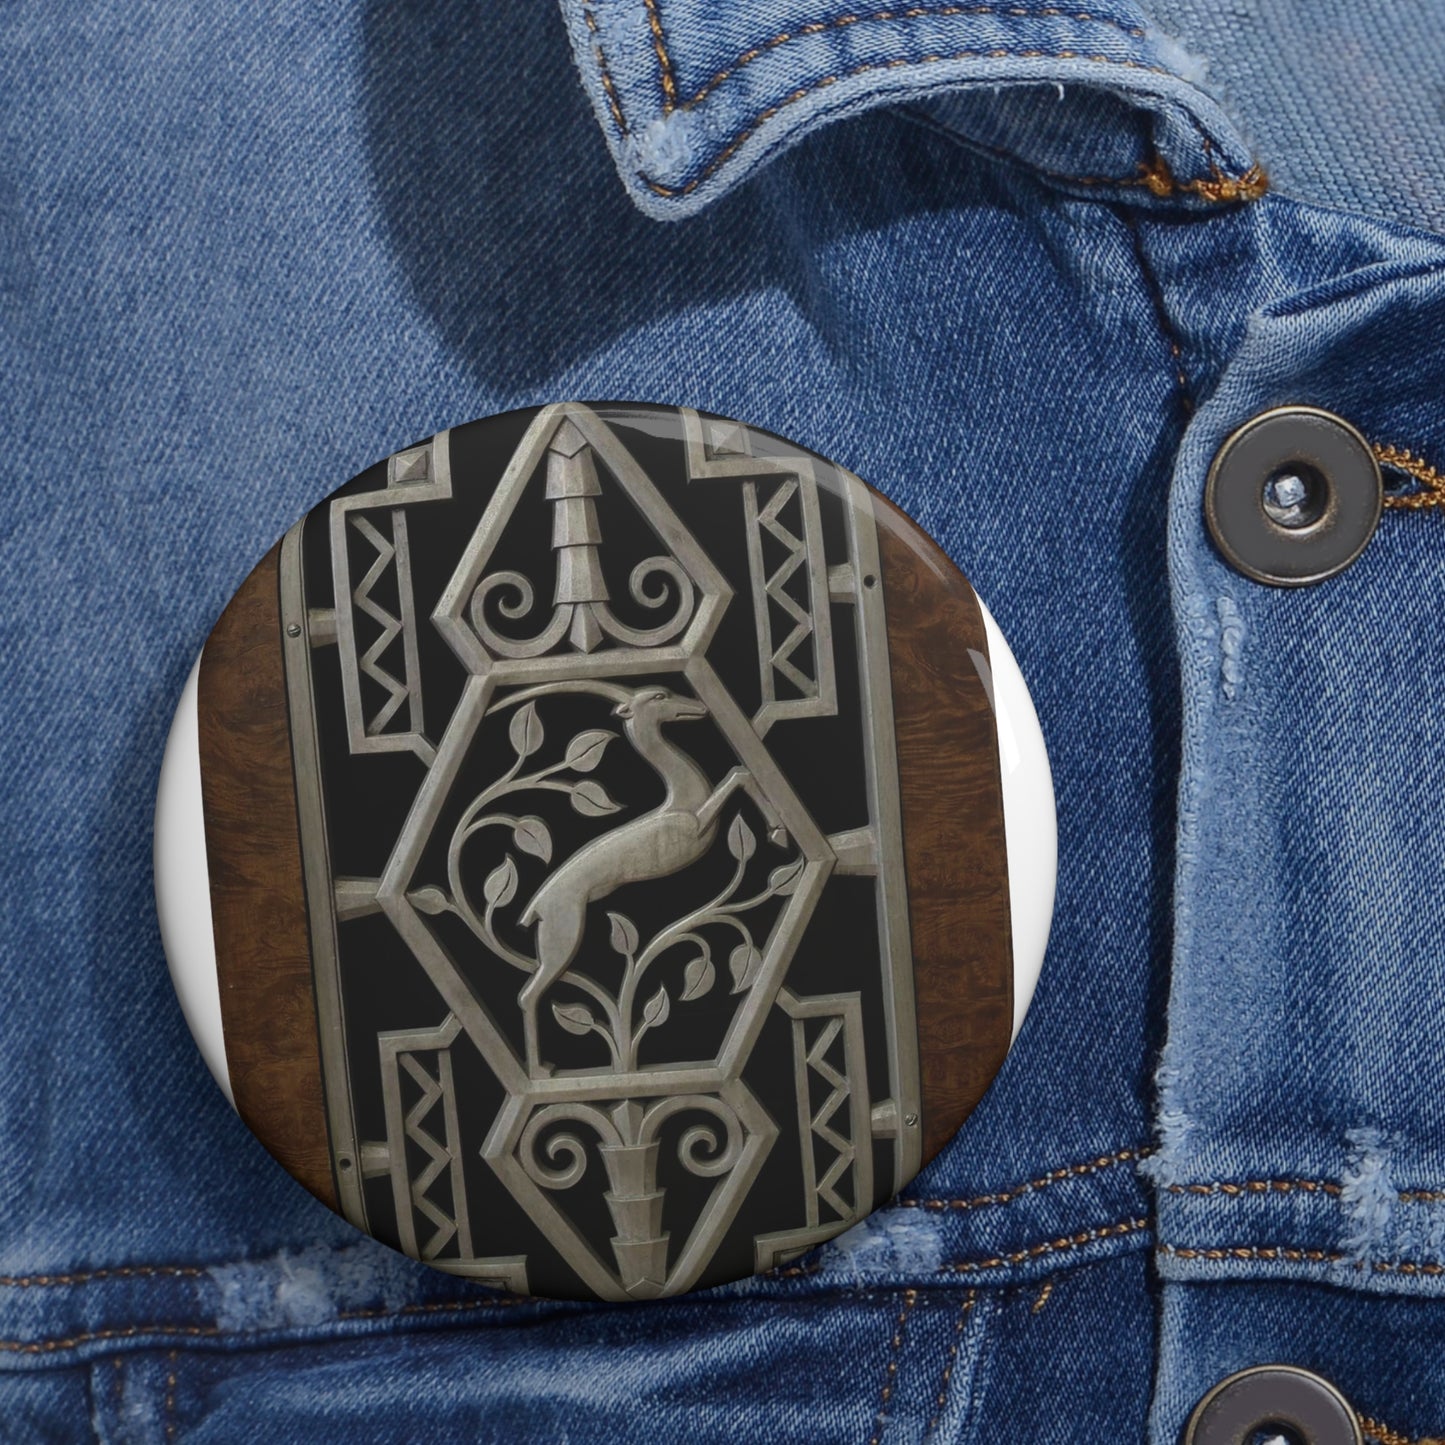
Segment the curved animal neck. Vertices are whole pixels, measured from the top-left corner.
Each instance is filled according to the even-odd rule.
[[[639,722],[630,728],[632,739],[640,755],[653,766],[667,788],[667,797],[663,806],[669,810],[678,808],[696,812],[711,794],[711,787],[706,775],[677,745],[662,735],[660,724],[653,722]]]

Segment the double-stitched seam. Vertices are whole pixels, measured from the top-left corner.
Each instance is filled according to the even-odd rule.
[[[1414,1439],[1392,1429],[1387,1425],[1369,1416],[1357,1413],[1358,1422],[1364,1434],[1378,1445],[1441,1445],[1440,1439],[1433,1436]]]
[[[186,1338],[226,1338],[243,1339],[274,1335],[275,1329],[224,1330],[218,1325],[141,1324],[124,1327],[81,1332],[69,1337],[29,1342],[0,1340],[0,1351],[21,1354],[44,1354],[95,1342],[129,1339],[152,1336]],[[347,1321],[441,1312],[458,1313],[535,1303],[530,1296],[511,1296],[475,1301],[461,1301],[342,1312],[336,1318]]]
[[[724,82],[761,57],[793,41],[830,31],[877,23],[887,24],[920,18],[935,19],[970,16],[982,16],[1006,19],[1059,19],[1111,28],[1132,39],[1144,39],[1147,31],[1113,19],[1051,7],[1035,10],[1013,6],[947,4],[939,6],[915,5],[900,9],[887,9],[865,14],[851,14],[801,26],[794,30],[779,33],[747,50],[715,74],[687,99],[677,103],[672,82],[672,63],[662,39],[660,25],[654,22],[656,0],[647,0],[657,50],[664,69],[663,85],[671,100],[663,109],[690,109],[698,105]]]
[[[875,1428],[869,1445],[879,1445],[887,1422],[887,1409],[895,1387],[901,1347],[908,1318],[917,1301],[918,1292],[914,1287],[905,1290],[890,1344],[888,1361],[875,1420]]]
[[[968,1198],[901,1199],[896,1202],[899,1208],[920,1208],[934,1210],[962,1211],[1009,1204],[1024,1196],[1070,1179],[1091,1175],[1123,1163],[1143,1160],[1156,1152],[1153,1148],[1130,1148],[1058,1168],[1025,1183],[1000,1191]]]
[[[925,1430],[924,1439],[931,1437],[939,1424],[947,1402],[948,1391],[957,1360],[963,1332],[977,1299],[977,1289],[969,1289],[959,1311],[936,1393],[935,1410]]]
[[[1360,1261],[1343,1252],[1301,1247],[1245,1245],[1204,1247],[1190,1247],[1158,1244],[1155,1251],[1162,1255],[1187,1260],[1201,1260],[1213,1262],[1236,1260],[1253,1261],[1280,1261],[1337,1264],[1350,1262],[1356,1269],[1389,1274],[1437,1276],[1445,1275],[1445,1264],[1434,1261],[1392,1260]]]
[[[1083,1231],[1077,1234],[1037,1244],[1021,1250],[988,1258],[948,1263],[940,1267],[940,1273],[968,1273],[1016,1265],[1053,1254],[1082,1248],[1092,1243],[1133,1234],[1151,1228],[1151,1220],[1140,1217]]]
[[[1445,507],[1445,475],[1407,449],[1392,445],[1376,443],[1371,448],[1377,461],[1383,466],[1402,472],[1420,484],[1421,490],[1408,493],[1385,494],[1383,505],[1388,508],[1419,510]]]
[[[698,176],[680,186],[667,186],[638,171],[638,179],[654,193],[667,198],[687,196],[713,174],[760,128],[785,109],[818,91],[859,75],[875,71],[901,69],[969,59],[997,59],[1002,58],[1072,60],[1163,75],[1172,75],[1165,68],[1128,60],[1120,60],[1101,55],[1085,55],[1073,50],[1049,51],[1038,49],[1015,50],[996,48],[988,50],[967,50],[951,53],[864,63],[844,71],[824,76],[794,91],[760,112],[736,134]]]

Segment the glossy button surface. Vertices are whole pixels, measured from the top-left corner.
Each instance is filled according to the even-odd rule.
[[[1291,1366],[1271,1365],[1242,1370],[1224,1379],[1198,1403],[1186,1427],[1183,1445],[1251,1445],[1265,1433],[1280,1432],[1295,1445],[1363,1445],[1362,1431],[1354,1411],[1335,1387],[1310,1371]]]
[[[1217,453],[1206,481],[1205,514],[1213,539],[1230,564],[1251,579],[1280,587],[1317,583],[1342,571],[1360,556],[1378,525],[1383,499],[1381,472],[1367,442],[1351,425],[1335,415],[1312,407],[1288,406],[1261,413],[1235,431]]]
[[[322,502],[259,564],[213,631],[168,753],[157,825],[158,891],[172,974],[207,1060],[251,1128],[295,1177],[360,1227],[436,1267],[518,1291],[577,1298],[648,1299],[770,1268],[839,1233],[907,1183],[963,1122],[1003,1059],[1038,973],[1053,899],[1054,823],[1047,762],[1026,689],[997,629],[961,574],[919,528],[848,472],[776,437],[725,419],[651,406],[565,404],[477,421],[395,454]]]

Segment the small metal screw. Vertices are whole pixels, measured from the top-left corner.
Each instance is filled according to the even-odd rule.
[[[915,1113],[907,1113],[904,1119],[905,1125],[909,1127],[915,1127],[918,1122],[918,1115]]]
[[[293,622],[288,625],[286,629],[287,635],[292,638],[296,638],[300,636],[302,632],[302,628],[299,623]]]
[[[350,1157],[344,1156],[338,1157],[338,1165],[342,1172],[350,1172],[353,1167],[353,1162]]]

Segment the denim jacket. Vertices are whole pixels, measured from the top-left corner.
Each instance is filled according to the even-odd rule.
[[[562,10],[445,0],[256,6],[14,0],[0,17],[0,468],[4,468],[5,918],[0,969],[0,1439],[7,1441],[1145,1441],[1173,1445],[1194,1402],[1230,1370],[1280,1360],[1327,1375],[1384,1445],[1445,1431],[1445,748],[1445,517],[1445,259],[1440,17],[1404,3],[1219,7],[823,0],[563,0]],[[505,408],[575,396],[695,405],[783,433],[866,477],[938,537],[991,606],[1028,677],[1050,747],[1061,824],[1058,908],[1038,996],[1002,1074],[956,1139],[902,1197],[832,1244],[759,1280],[652,1305],[586,1306],[509,1297],[414,1265],[332,1217],[268,1159],[209,1080],[170,991],[151,900],[150,812],[168,717],[207,629],[257,557],[328,489],[416,437]],[[1386,512],[1360,560],[1328,583],[1282,591],[1235,572],[1209,541],[1201,501],[1211,458],[1239,424],[1281,402],[1328,408],[1360,430],[1386,468]]]

